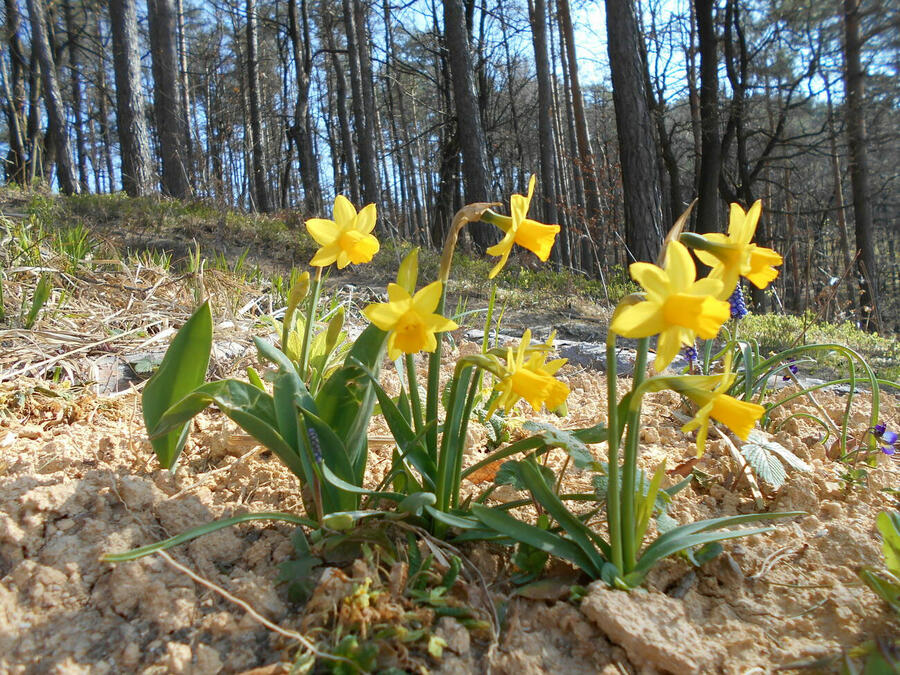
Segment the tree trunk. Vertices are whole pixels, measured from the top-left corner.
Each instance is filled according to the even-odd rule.
[[[46,16],[43,0],[28,0],[28,7],[32,31],[33,48],[37,50],[43,77],[43,89],[49,124],[49,133],[50,141],[54,147],[57,170],[57,176],[60,188],[63,193],[69,195],[78,193],[79,187],[74,175],[71,149],[66,129],[66,118],[55,69],[55,64],[46,27]]]
[[[655,144],[644,81],[638,28],[632,0],[606,0],[608,45],[613,87],[613,93],[623,184],[626,243],[630,257],[635,260],[654,261],[663,239],[661,196]]]
[[[445,40],[453,92],[457,131],[455,135],[462,153],[462,171],[465,190],[466,203],[489,201],[491,196],[488,179],[486,141],[474,85],[474,74],[469,45],[464,9],[461,0],[443,0]],[[469,226],[472,237],[478,248],[484,249],[496,240],[496,236],[485,224],[474,224]]]
[[[112,35],[114,69],[116,84],[116,117],[121,149],[121,172],[123,189],[131,196],[143,196],[152,191],[149,137],[144,112],[144,102],[141,79],[139,46],[135,0],[110,0],[109,4]]]
[[[369,61],[361,57],[362,51],[358,36],[356,6],[359,0],[343,0],[342,4],[350,72],[353,112],[359,155],[359,172],[362,201],[366,203],[379,203],[378,174],[377,170],[374,131],[374,113],[371,120],[367,116],[367,112],[373,112],[366,103],[363,80],[364,76],[371,79],[371,67],[364,72],[363,60]]]
[[[864,109],[864,76],[860,56],[862,41],[860,29],[860,0],[844,0],[844,19],[845,91],[848,147],[850,154],[849,169],[854,210],[856,243],[858,254],[857,259],[862,308],[861,320],[867,328],[880,327],[878,275],[875,260],[872,211],[868,196],[868,165]]]
[[[587,123],[582,92],[580,86],[574,35],[568,0],[558,0],[559,17],[568,59],[568,68],[572,97],[572,105],[579,160],[579,167],[584,185],[586,214],[589,223],[598,223],[601,215],[600,192]]]
[[[152,68],[154,83],[154,106],[156,127],[162,163],[162,181],[164,192],[170,196],[182,199],[190,198],[191,193],[186,152],[188,146],[187,135],[187,120],[183,119],[178,79],[178,60],[176,44],[177,30],[173,0],[148,0],[148,15]]]
[[[546,3],[542,0],[532,0],[529,4],[529,9],[538,84],[538,116],[541,175],[541,183],[539,193],[543,194],[542,213],[544,222],[554,224],[558,222],[557,208],[555,135],[552,118],[554,107],[547,46]],[[560,262],[560,247],[556,245],[554,257],[558,266]]]
[[[721,148],[719,134],[718,107],[718,75],[717,42],[713,13],[716,0],[694,0],[698,33],[700,60],[700,104],[701,154],[699,178],[699,202],[697,210],[697,231],[703,233],[715,232],[719,230],[718,224],[719,216],[718,189],[721,160]]]
[[[256,6],[255,0],[246,0],[247,25],[246,29],[247,49],[248,88],[250,115],[250,127],[253,181],[256,207],[259,212],[269,212],[271,208],[262,134],[259,73],[257,52],[258,48]]]
[[[82,85],[81,87],[79,32],[80,28],[76,25],[72,3],[67,1],[64,5],[64,13],[68,43],[70,78],[72,97],[72,109],[76,141],[76,153],[80,190],[84,192],[89,192],[87,165],[87,153],[85,145],[84,122],[82,111]]]
[[[322,198],[319,180],[318,160],[313,149],[312,125],[309,110],[309,98],[311,59],[306,0],[301,0],[300,12],[303,20],[302,39],[298,13],[297,0],[288,0],[289,31],[295,68],[297,89],[297,100],[294,112],[293,125],[289,131],[298,149],[299,169],[304,192],[304,206],[307,213],[316,213],[321,210]]]
[[[26,96],[24,74],[27,67],[20,38],[21,20],[16,0],[5,0],[6,18],[4,29],[10,54],[10,73],[8,78],[4,66],[3,79],[7,103],[6,112],[9,137],[9,149],[6,166],[6,181],[24,185],[27,180],[27,158],[25,128],[25,108]]]

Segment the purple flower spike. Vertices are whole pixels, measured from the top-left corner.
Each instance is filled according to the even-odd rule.
[[[885,430],[881,435],[881,440],[888,445],[894,445],[898,438],[898,433],[893,431]]]
[[[749,313],[745,302],[740,284],[738,284],[735,290],[729,298],[731,313],[731,317],[734,319],[741,319]]]
[[[691,364],[695,363],[698,359],[698,354],[696,348],[691,346],[684,348],[684,355],[687,360]]]

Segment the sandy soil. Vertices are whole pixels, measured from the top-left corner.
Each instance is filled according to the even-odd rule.
[[[295,479],[272,455],[256,451],[252,442],[215,411],[199,416],[177,475],[159,469],[144,436],[137,395],[105,399],[28,380],[0,386],[0,671],[14,673],[277,673],[297,655],[296,642],[265,628],[237,606],[179,572],[158,556],[113,565],[99,561],[102,554],[144,545],[214,519],[254,511],[303,511]],[[439,660],[427,654],[422,643],[391,662],[411,670],[448,672],[763,673],[792,662],[815,660],[899,627],[878,598],[856,580],[858,565],[880,565],[880,544],[873,522],[878,512],[892,505],[880,488],[897,485],[897,468],[885,462],[871,472],[868,488],[848,490],[838,478],[839,466],[827,458],[818,428],[794,418],[776,438],[815,468],[810,474],[793,472],[781,490],[764,495],[768,510],[804,510],[810,515],[781,524],[775,532],[727,543],[725,553],[697,570],[680,559],[667,560],[652,573],[644,590],[624,594],[593,584],[581,602],[516,598],[504,580],[512,569],[503,551],[477,545],[464,551],[484,572],[495,602],[504,609],[503,629],[495,645],[478,632],[470,634],[454,619],[431,619],[431,630],[448,644]],[[309,618],[315,611],[289,602],[285,587],[276,585],[277,565],[291,555],[290,525],[250,523],[214,533],[173,550],[173,557],[206,579],[224,588],[285,629],[308,630],[317,625],[320,637],[335,629],[335,617]],[[670,512],[681,522],[754,510],[749,484],[739,480],[723,440],[714,440],[696,467],[712,477],[705,487],[690,487],[676,497]],[[665,391],[648,400],[641,461],[652,467],[665,458],[672,467],[691,456],[693,448],[670,413],[678,402]],[[568,369],[573,415],[563,426],[577,427],[597,421],[604,402],[603,375]],[[351,581],[374,576],[361,559],[340,572]],[[836,417],[845,399],[822,393],[818,401]],[[896,427],[900,417],[897,401],[887,398],[883,417]],[[866,401],[852,413],[856,429],[865,429]],[[389,456],[389,444],[376,442],[372,452]],[[471,457],[478,460],[481,440],[474,436]],[[557,567],[567,584],[577,580],[571,572]],[[350,595],[359,584],[345,583],[343,593]],[[376,426],[371,434],[378,442],[385,430]],[[800,403],[776,420],[807,407]],[[588,479],[573,473],[572,486]],[[331,602],[343,600],[319,588]]]

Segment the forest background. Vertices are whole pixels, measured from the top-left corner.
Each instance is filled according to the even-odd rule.
[[[345,194],[357,205],[377,203],[380,234],[439,248],[455,210],[467,202],[503,200],[512,192],[524,192],[531,172],[539,176],[532,217],[562,225],[554,264],[607,279],[633,260],[654,260],[669,225],[698,197],[691,228],[701,232],[725,230],[728,203],[764,200],[764,215],[755,240],[784,254],[783,272],[769,291],[752,293],[757,311],[811,311],[822,320],[849,319],[870,330],[900,331],[900,266],[898,260],[900,5],[894,0],[526,0],[108,0],[4,0],[0,65],[5,179],[18,185],[53,184],[63,193],[124,191],[133,197],[158,194],[254,212],[297,211],[303,217],[328,216],[334,195]],[[471,245],[482,251],[498,235],[485,225],[472,228]]]

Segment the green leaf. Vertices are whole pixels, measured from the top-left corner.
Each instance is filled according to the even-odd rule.
[[[900,583],[894,578],[888,578],[876,571],[869,568],[864,568],[858,571],[858,575],[863,582],[874,592],[886,602],[896,613],[900,614]]]
[[[547,485],[539,470],[536,462],[532,458],[521,462],[520,469],[521,476],[532,495],[565,530],[571,539],[582,549],[593,565],[593,571],[588,570],[592,577],[597,578],[605,561],[604,554],[608,560],[611,554],[608,546],[580,520],[569,511],[551,487]],[[602,555],[597,549],[598,545],[603,552]]]
[[[498,470],[494,478],[494,482],[499,485],[509,485],[518,490],[526,490],[526,484],[521,475],[520,466],[521,461],[512,460],[503,463]],[[555,482],[555,473],[548,467],[539,464],[539,470],[545,481],[551,488]]]
[[[658,561],[672,554],[690,547],[716,541],[770,531],[772,528],[762,528],[713,532],[709,531],[751,522],[806,515],[806,512],[779,512],[728,516],[700,521],[680,526],[661,535],[643,551],[637,564],[635,570],[645,573]]]
[[[754,429],[749,433],[748,442],[751,443],[761,445],[782,459],[785,464],[798,471],[805,472],[810,472],[813,470],[811,466],[785,447],[770,438],[768,434],[758,429]]]
[[[750,465],[757,476],[777,489],[781,487],[786,479],[787,475],[778,454],[772,451],[772,447],[775,443],[757,435],[752,442],[745,443],[741,448],[742,454]]]
[[[547,447],[559,447],[566,451],[573,461],[576,468],[581,469],[594,467],[595,460],[585,443],[572,433],[558,429],[550,424],[528,421],[522,426],[527,430],[537,432],[542,436]]]
[[[471,506],[473,514],[483,523],[492,529],[519,542],[523,542],[545,552],[568,561],[594,577],[598,576],[596,568],[592,560],[573,542],[553,533],[522,522],[506,513],[501,511],[475,504]]]
[[[191,415],[163,435],[153,433],[165,412],[174,404],[203,383],[208,365],[212,343],[212,318],[208,302],[204,302],[180,329],[169,347],[157,372],[147,383],[142,393],[143,416],[146,429],[153,434],[151,444],[162,466],[167,469],[173,468],[184,445],[189,431]]]
[[[900,513],[895,512],[880,512],[876,520],[877,527],[883,538],[882,548],[886,567],[892,574],[900,578]]]
[[[356,340],[350,350],[343,365],[334,372],[322,386],[315,398],[321,420],[338,434],[345,446],[357,479],[361,482],[365,469],[367,450],[367,430],[374,408],[376,397],[369,376],[357,363],[361,364],[377,377],[387,340],[387,333],[370,324]]]
[[[276,453],[289,469],[300,478],[304,477],[303,467],[294,449],[284,439],[279,432],[272,396],[249,383],[233,379],[227,379],[202,385],[169,408],[150,432],[152,438],[167,434],[173,429],[179,428],[211,403],[215,403],[220,410],[266,447]]]

